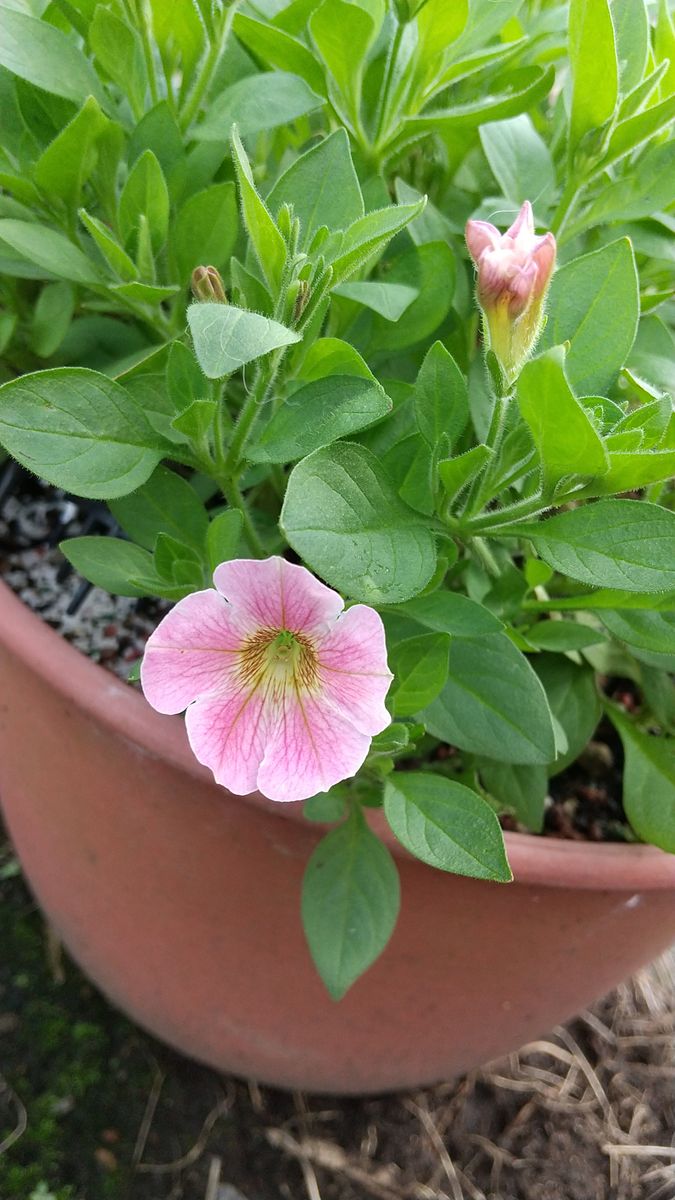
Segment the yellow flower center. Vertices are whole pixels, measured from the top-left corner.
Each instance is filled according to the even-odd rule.
[[[246,640],[240,652],[240,667],[243,682],[248,686],[256,688],[263,684],[276,690],[282,690],[289,687],[306,692],[314,689],[318,681],[317,658],[314,646],[305,635],[287,630],[274,630],[264,629],[257,632]]]

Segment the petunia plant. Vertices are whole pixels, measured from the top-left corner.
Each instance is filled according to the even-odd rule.
[[[1,446],[48,484],[110,508],[115,534],[66,539],[62,552],[80,575],[112,593],[161,599],[166,610],[148,642],[139,675],[144,696],[162,714],[184,713],[191,750],[223,789],[223,803],[257,790],[271,802],[303,802],[305,819],[327,826],[307,866],[301,911],[310,951],[331,994],[338,999],[383,950],[396,922],[400,892],[391,839],[431,867],[505,884],[511,878],[498,814],[536,835],[542,831],[550,781],[578,758],[604,718],[623,744],[625,823],[615,833],[675,852],[674,700],[675,622],[673,227],[675,36],[667,0],[318,0],[219,4],[214,0],[17,3],[0,6],[0,248]],[[628,680],[632,705],[621,705],[607,678]]]

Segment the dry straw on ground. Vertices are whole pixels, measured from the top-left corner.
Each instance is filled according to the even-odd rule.
[[[255,1085],[220,1080],[222,1098],[204,1116],[199,1136],[174,1162],[152,1163],[152,1125],[161,1118],[164,1075],[159,1073],[148,1103],[136,1168],[140,1176],[172,1181],[172,1187],[156,1194],[174,1200],[262,1200],[277,1196],[287,1200],[502,1200],[675,1200],[675,991],[672,956],[667,957],[570,1024],[459,1081],[420,1092],[362,1101],[317,1098],[299,1094],[289,1097]],[[231,1123],[235,1120],[242,1149],[249,1147],[244,1180],[232,1157]]]

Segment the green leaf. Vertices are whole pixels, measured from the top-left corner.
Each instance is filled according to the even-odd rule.
[[[364,216],[364,210],[360,187],[352,162],[348,138],[344,129],[338,129],[295,160],[275,183],[267,198],[268,208],[276,214],[283,204],[292,205],[293,215],[299,219],[301,230],[300,244],[305,250],[309,247],[317,230],[324,226],[331,232],[343,230]]]
[[[665,143],[654,145],[641,155],[638,164],[610,187],[604,184],[596,197],[589,206],[571,226],[577,232],[608,221],[635,220],[651,216],[672,203],[672,179],[675,168],[675,143],[672,139]]]
[[[298,118],[315,109],[323,103],[322,97],[313,92],[304,79],[296,75],[279,71],[246,76],[225,89],[209,105],[204,121],[193,130],[193,135],[197,140],[227,142],[234,124],[237,128],[240,137],[250,137],[261,132],[288,125]]]
[[[465,486],[478,474],[493,455],[493,451],[485,444],[481,443],[455,458],[441,460],[438,464],[438,473],[448,499],[455,500]]]
[[[675,588],[675,514],[657,505],[642,501],[604,500],[556,515],[538,523],[519,527],[519,535],[530,539],[541,557],[558,571],[592,586],[616,588],[639,592],[657,592]]]
[[[30,331],[30,346],[34,353],[40,358],[48,358],[56,352],[66,334],[73,316],[75,304],[75,294],[73,286],[63,280],[45,285],[35,305]]]
[[[65,235],[50,228],[36,223],[8,218],[0,219],[0,239],[25,259],[57,277],[89,285],[102,283],[96,265],[75,245]],[[4,10],[0,9],[0,19]]]
[[[218,403],[214,400],[196,400],[191,403],[171,421],[171,427],[191,441],[201,442],[210,431],[218,408]]]
[[[311,89],[320,95],[325,94],[325,82],[321,68],[308,48],[299,39],[270,23],[256,19],[238,11],[234,16],[233,27],[238,39],[244,43],[255,55],[267,64],[278,69],[288,71],[304,79]]]
[[[390,655],[390,666],[396,677],[391,699],[395,716],[411,716],[423,709],[435,699],[444,685],[447,677],[450,637],[445,633],[427,633],[397,643]]]
[[[488,163],[505,197],[520,205],[527,199],[533,199],[536,206],[545,206],[550,199],[555,187],[555,169],[549,149],[536,130],[529,115],[523,113],[501,121],[493,121],[480,127],[480,138]]]
[[[454,639],[450,647],[449,678],[441,694],[425,711],[422,718],[433,735],[466,750],[514,763],[549,763],[555,756],[555,745],[551,717],[543,689],[529,662],[503,632],[479,636]]]
[[[391,411],[391,401],[376,381],[353,376],[332,375],[308,384],[286,397],[271,419],[257,443],[247,449],[247,457],[255,462],[293,462],[319,448],[366,427],[381,419]]]
[[[512,876],[506,857],[503,838],[496,815],[487,803],[475,792],[461,784],[431,773],[397,772],[385,784],[385,814],[389,824],[399,841],[415,856],[431,866],[450,872],[481,879],[509,882]]]
[[[437,341],[431,347],[425,357],[415,382],[414,404],[417,423],[422,435],[431,447],[435,448],[442,436],[447,435],[451,445],[455,444],[467,425],[469,417],[468,389],[465,379],[451,354],[441,342]]]
[[[448,135],[462,128],[475,128],[486,122],[512,116],[527,110],[550,91],[554,78],[553,68],[543,70],[538,67],[526,67],[512,72],[510,81],[503,91],[461,104],[423,112],[418,116],[405,118],[401,125],[401,130],[397,140],[406,142],[430,132]]]
[[[377,33],[384,13],[384,5],[368,0],[350,3],[345,0],[325,0],[311,15],[309,26],[312,39],[333,78],[343,98],[355,97],[353,103],[357,106],[365,56]]]
[[[138,236],[141,218],[146,217],[153,250],[157,253],[165,243],[168,231],[169,213],[169,199],[168,190],[160,164],[151,150],[146,150],[137,160],[130,173],[120,196],[118,210],[119,230],[125,245],[129,243],[134,235]]]
[[[590,135],[597,139],[604,125],[611,120],[617,104],[618,94],[618,69],[614,29],[608,0],[571,0],[569,14],[569,51],[573,83],[569,127],[569,148],[571,153],[581,148]]]
[[[549,774],[556,775],[577,758],[592,736],[602,715],[602,706],[596,685],[594,672],[585,666],[580,666],[560,654],[542,653],[533,658],[533,666],[543,685],[551,712],[563,730],[567,743],[567,750],[556,758],[554,766],[549,769]]]
[[[444,632],[457,637],[476,637],[486,634],[500,633],[503,629],[503,624],[491,611],[462,594],[441,589],[429,595],[418,597],[401,606],[397,611],[410,617],[423,626],[439,632]]]
[[[616,451],[609,454],[609,470],[591,489],[593,495],[605,495],[640,489],[652,483],[670,479],[675,473],[675,448],[627,451]]]
[[[153,557],[154,569],[160,577],[171,585],[193,590],[202,586],[204,582],[204,574],[201,560],[182,539],[177,539],[165,532],[161,532],[157,535]]]
[[[143,48],[139,32],[120,16],[102,4],[97,4],[88,27],[88,38],[90,46],[103,70],[130,100],[133,111],[137,114],[143,112],[147,83],[147,77],[143,53]]]
[[[191,546],[199,553],[203,551],[208,525],[208,518],[202,502],[188,482],[174,472],[163,467],[158,467],[147,482],[130,495],[112,501],[109,506],[120,526],[135,542],[149,550],[153,550],[159,533],[166,533]]]
[[[370,602],[396,602],[406,600],[424,588],[433,575],[436,558],[434,539],[425,519],[416,514],[399,499],[388,476],[375,456],[363,447],[348,443],[337,443],[313,453],[295,467],[290,476],[280,522],[291,546],[330,585],[355,598]]]
[[[108,264],[119,277],[126,281],[132,281],[138,277],[138,271],[133,261],[114,238],[108,226],[88,213],[85,208],[79,208],[79,217],[92,237]]]
[[[667,670],[675,670],[675,612],[660,612],[621,610],[602,610],[599,615],[604,625],[616,638],[625,643],[636,657],[650,665],[661,667]]]
[[[256,190],[250,165],[236,130],[233,129],[231,138],[233,158],[237,175],[244,221],[266,281],[274,293],[279,286],[286,259],[286,245],[267,207]]]
[[[109,499],[125,495],[146,481],[165,452],[165,445],[149,424],[143,412],[123,387],[97,372],[81,368],[60,368],[19,377],[0,387],[0,441],[21,464],[54,485],[85,497]]]
[[[217,379],[230,374],[241,366],[262,356],[275,349],[300,341],[300,335],[273,320],[256,313],[219,303],[196,303],[188,308],[188,323],[193,340],[196,357],[205,375],[210,379]]]
[[[605,473],[609,465],[609,457],[602,440],[586,409],[575,397],[569,385],[565,371],[565,354],[562,347],[556,347],[526,364],[517,382],[517,396],[520,412],[531,432],[542,461],[545,478],[550,485],[556,485],[562,478],[574,475],[596,477]]]
[[[369,829],[359,811],[354,809],[345,823],[328,834],[316,847],[306,868],[302,893],[302,920],[310,952],[321,977],[333,999],[340,999],[365,970],[379,957],[393,932],[400,906],[400,890],[397,870],[389,851]]]
[[[229,561],[237,556],[243,528],[243,517],[241,511],[234,509],[229,509],[216,515],[209,524],[207,534],[207,549],[210,568],[214,570],[222,562]]]
[[[410,247],[387,264],[387,281],[415,286],[419,294],[395,327],[379,318],[374,318],[371,339],[371,349],[399,351],[426,339],[436,330],[447,315],[451,307],[455,288],[455,261],[451,250],[445,242],[424,244]]]
[[[529,830],[534,833],[539,833],[543,830],[545,805],[548,789],[547,769],[542,765],[526,765],[510,764],[481,759],[478,765],[483,784],[496,802],[513,812],[518,820]]]
[[[148,595],[148,590],[133,583],[132,579],[137,576],[153,576],[152,556],[144,549],[130,542],[118,538],[95,536],[74,537],[60,544],[60,549],[78,573],[95,585],[114,595],[135,596]]]
[[[612,705],[608,713],[622,740],[625,756],[623,791],[624,808],[632,828],[643,841],[651,843],[671,853],[675,853],[675,751],[672,740],[644,734],[622,713]]]
[[[371,309],[389,322],[397,322],[418,295],[418,290],[408,285],[390,282],[369,281],[344,282],[333,289],[334,294],[353,300]]]
[[[632,248],[628,239],[622,238],[566,264],[555,273],[549,294],[547,323],[541,341],[542,350],[570,340],[571,345],[566,359],[566,374],[575,393],[583,395],[601,395],[613,384],[620,369],[627,359],[635,338],[639,313],[638,280]]]
[[[337,338],[318,338],[312,345],[303,361],[300,371],[301,381],[311,382],[333,375],[345,375],[356,376],[373,381],[374,377],[364,360],[355,348],[349,343]]]
[[[90,94],[103,103],[102,91],[97,75],[83,53],[67,35],[53,25],[22,12],[2,6],[0,10],[0,64],[14,74],[47,92],[81,104]]]
[[[209,394],[209,387],[191,349],[180,341],[174,341],[170,347],[166,369],[166,384],[177,413],[183,414],[191,403],[204,400]]]
[[[559,652],[577,651],[589,646],[597,644],[606,640],[605,636],[602,632],[588,625],[569,620],[548,620],[539,622],[524,632],[528,644],[538,649]]]
[[[99,135],[109,124],[94,97],[89,97],[81,109],[48,146],[39,157],[33,168],[35,182],[50,198],[57,197],[70,207],[77,206],[83,185],[93,172],[97,162],[96,143]]]
[[[413,204],[391,206],[368,213],[351,224],[344,232],[332,236],[321,249],[327,260],[333,267],[333,278],[334,284],[344,281],[375,252],[383,248],[392,237],[399,232],[423,210],[425,202],[424,198]]]
[[[238,217],[236,191],[233,182],[217,183],[189,197],[180,210],[170,232],[169,248],[176,265],[177,275],[182,284],[188,283],[193,268],[199,265],[212,265],[222,272],[226,269],[237,239],[238,231]]]
[[[604,169],[638,147],[655,135],[670,128],[675,117],[675,95],[668,97],[662,102],[619,122],[614,129],[602,160],[602,168]]]
[[[624,96],[641,82],[648,62],[650,37],[649,22],[644,0],[613,0],[611,12],[615,35],[621,91]]]

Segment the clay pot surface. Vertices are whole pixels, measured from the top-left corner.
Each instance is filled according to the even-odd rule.
[[[675,937],[675,858],[650,847],[566,842],[515,834],[505,835],[515,883],[501,886],[452,876],[417,863],[384,833],[397,858],[402,884],[402,910],[395,933],[381,958],[339,1003],[331,1001],[317,977],[304,941],[299,914],[301,882],[307,858],[323,831],[303,819],[301,805],[274,805],[258,796],[234,797],[217,787],[189,752],[182,719],[159,716],[130,688],[71,648],[0,584],[0,794],[9,829],[36,897],[74,957],[110,998],[152,1033],[207,1064],[271,1084],[326,1092],[363,1094],[426,1084],[454,1075],[516,1047],[573,1014],[668,946]]]

